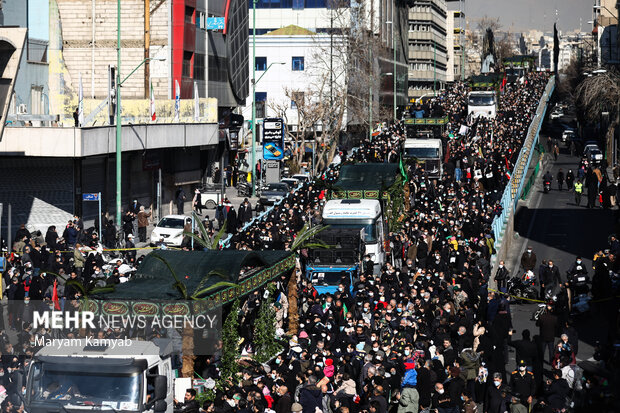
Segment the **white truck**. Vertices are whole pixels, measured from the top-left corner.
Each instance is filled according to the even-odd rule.
[[[405,160],[410,159],[416,159],[419,164],[424,167],[425,172],[432,178],[438,178],[442,176],[443,152],[442,142],[441,139],[408,139],[405,140],[403,147],[403,157]]]
[[[329,225],[331,229],[363,229],[363,241],[365,245],[365,254],[369,254],[375,265],[382,266],[385,261],[385,254],[384,247],[385,233],[384,222],[380,201],[375,199],[338,199],[327,201],[324,207],[322,215],[323,224]]]
[[[474,118],[480,116],[490,118],[492,119],[496,117],[498,106],[498,102],[496,92],[492,91],[471,91],[468,95],[468,116],[472,114]]]
[[[30,413],[58,412],[63,413],[94,411],[125,412],[173,412],[174,387],[174,376],[171,364],[172,345],[169,340],[162,340],[156,344],[146,341],[131,341],[132,345],[127,347],[110,347],[98,345],[89,345],[85,339],[73,341],[62,346],[45,346],[34,357],[26,377],[26,391],[24,397],[25,410]]]

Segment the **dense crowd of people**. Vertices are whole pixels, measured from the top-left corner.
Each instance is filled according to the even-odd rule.
[[[264,365],[247,364],[236,382],[215,392],[215,400],[204,403],[202,410],[209,412],[397,413],[438,412],[524,413],[536,409],[559,413],[575,405],[604,411],[611,390],[606,381],[577,367],[578,339],[576,330],[560,305],[550,303],[537,322],[539,331],[513,330],[510,297],[489,288],[491,256],[495,251],[491,221],[502,211],[499,202],[548,79],[545,73],[530,73],[524,82],[505,85],[496,119],[467,117],[466,85],[457,83],[429,102],[416,108],[416,116],[441,113],[450,119],[442,138],[447,152],[442,176],[431,179],[421,164],[407,165],[407,211],[398,230],[388,233],[386,262],[377,269],[367,255],[353,287],[343,280],[334,294],[319,295],[303,274],[305,254],[301,250],[298,282],[299,325],[291,322],[286,280],[276,283],[280,293],[275,308],[278,332],[293,331],[286,339],[285,351]],[[289,250],[303,225],[319,225],[329,186],[337,181],[340,165],[350,162],[398,162],[405,135],[403,124],[383,125],[371,141],[368,137],[353,152],[342,148],[335,162],[316,180],[291,191],[284,200],[250,223],[252,208],[246,200],[235,214],[235,225],[230,225],[230,204],[215,217],[219,227],[228,224],[229,248],[256,250]],[[29,278],[28,297],[49,300],[57,287],[44,271],[97,281],[104,263],[99,260],[97,235],[82,236],[78,217],[64,237],[52,236],[44,249],[32,234],[22,234],[6,274],[8,300],[15,302],[25,299],[24,278]],[[7,393],[18,392],[10,376],[21,367],[6,343],[2,351],[1,381]],[[595,267],[619,271],[613,254],[602,253]],[[253,354],[251,329],[243,329],[243,357]],[[215,355],[201,377],[217,379],[219,355]],[[199,407],[191,391],[179,410],[194,413]],[[607,363],[618,359],[603,345],[594,357]],[[110,276],[101,275],[101,283],[123,276],[121,269],[112,265]],[[516,349],[516,365],[508,365],[510,347]],[[19,344],[28,351],[31,335],[24,335]],[[63,296],[79,297],[80,292],[64,288]],[[83,256],[78,245],[89,245],[93,252]],[[206,224],[212,234],[217,230],[210,219]],[[11,316],[10,323],[23,321]],[[562,291],[561,283],[550,279]],[[545,362],[551,373],[545,375]]]

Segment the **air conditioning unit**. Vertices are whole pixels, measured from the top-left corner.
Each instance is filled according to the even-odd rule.
[[[20,114],[26,114],[28,113],[26,104],[19,104],[18,106],[17,113]]]

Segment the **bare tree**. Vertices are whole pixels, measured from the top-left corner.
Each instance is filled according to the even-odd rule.
[[[498,18],[493,18],[486,15],[477,20],[476,28],[478,32],[483,36],[486,30],[490,28],[495,34],[501,27],[501,25]]]
[[[610,125],[607,131],[606,141],[608,145],[613,141],[615,130],[619,123],[619,114],[618,107],[620,100],[620,76],[614,68],[599,74],[595,76],[587,77],[580,83],[575,92],[576,99],[578,106],[582,111],[586,119],[593,122],[599,120],[602,112],[609,112]]]
[[[285,133],[287,138],[292,142],[291,155],[289,168],[292,173],[297,173],[304,159],[306,143],[309,138],[316,141],[317,133],[317,126],[321,120],[320,107],[315,100],[308,97],[311,92],[307,91],[294,90],[289,88],[285,88],[285,94],[288,100],[284,102],[269,102],[270,108],[276,113],[277,117],[281,117],[286,125],[290,125],[296,122],[288,117],[289,110],[288,101],[290,101],[295,109],[295,113],[297,118],[296,123],[297,126],[295,132],[287,127]]]

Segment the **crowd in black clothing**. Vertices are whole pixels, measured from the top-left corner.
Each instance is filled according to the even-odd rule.
[[[540,335],[524,329],[519,340],[513,337],[509,298],[489,290],[490,258],[495,250],[491,222],[500,211],[498,202],[520,151],[528,127],[548,79],[545,74],[530,74],[524,84],[506,86],[497,119],[467,119],[465,98],[466,88],[458,83],[430,105],[440,103],[451,121],[443,138],[449,153],[442,178],[431,180],[421,166],[408,166],[408,212],[400,229],[389,234],[388,260],[376,274],[367,256],[360,276],[351,290],[344,279],[335,294],[319,296],[309,280],[299,277],[301,325],[290,339],[288,350],[271,363],[268,372],[246,370],[239,384],[205,407],[211,411],[263,411],[266,407],[278,412],[415,412],[436,409],[439,413],[482,411],[486,413],[527,412],[530,405],[550,412],[565,409],[569,395],[593,394],[590,389],[603,383],[590,377],[576,379],[577,335],[569,320],[557,316],[553,307],[540,318]],[[233,237],[232,247],[247,249],[287,249],[304,223],[319,224],[321,207],[325,201],[325,183],[337,180],[338,166],[333,167],[317,181],[294,191],[262,220]],[[342,162],[398,162],[404,134],[402,124],[384,126],[378,136],[366,140],[349,156],[341,154]],[[288,304],[284,282],[278,284],[281,298],[276,304],[276,321],[282,333],[287,326]],[[543,377],[543,347],[550,348],[551,376]],[[517,361],[513,372],[507,366],[508,346],[516,347]],[[251,339],[243,351],[252,353]]]
[[[215,401],[205,403],[203,410],[219,412],[336,413],[378,412],[417,413],[435,409],[439,413],[473,412],[496,413],[526,413],[530,407],[552,412],[566,408],[569,395],[602,410],[605,382],[592,376],[576,377],[577,334],[569,320],[559,319],[553,307],[540,317],[538,335],[524,329],[518,341],[512,328],[511,299],[489,290],[490,259],[494,251],[493,219],[500,211],[498,202],[516,160],[527,130],[547,81],[547,74],[531,73],[523,84],[506,85],[496,120],[467,118],[466,86],[458,82],[428,105],[436,109],[439,104],[450,121],[442,138],[447,155],[442,176],[433,180],[419,164],[407,165],[406,214],[399,229],[388,234],[386,261],[377,272],[368,256],[352,288],[344,281],[333,295],[320,295],[303,275],[304,253],[300,255],[298,295],[299,326],[291,324],[287,285],[284,279],[277,283],[276,323],[280,336],[292,328],[285,351],[265,366],[248,365],[227,391],[217,390]],[[401,123],[382,127],[379,134],[363,141],[357,151],[340,150],[339,160],[317,179],[292,191],[283,201],[242,231],[234,232],[229,247],[239,249],[290,249],[297,233],[307,224],[319,224],[329,185],[337,180],[340,164],[348,162],[399,162],[404,133]],[[553,368],[551,376],[543,377],[544,347]],[[507,366],[508,347],[516,348],[516,366]],[[253,354],[251,337],[243,342],[243,356]],[[211,366],[202,373],[203,378],[217,378],[217,368]],[[252,307],[261,298],[252,296]]]

